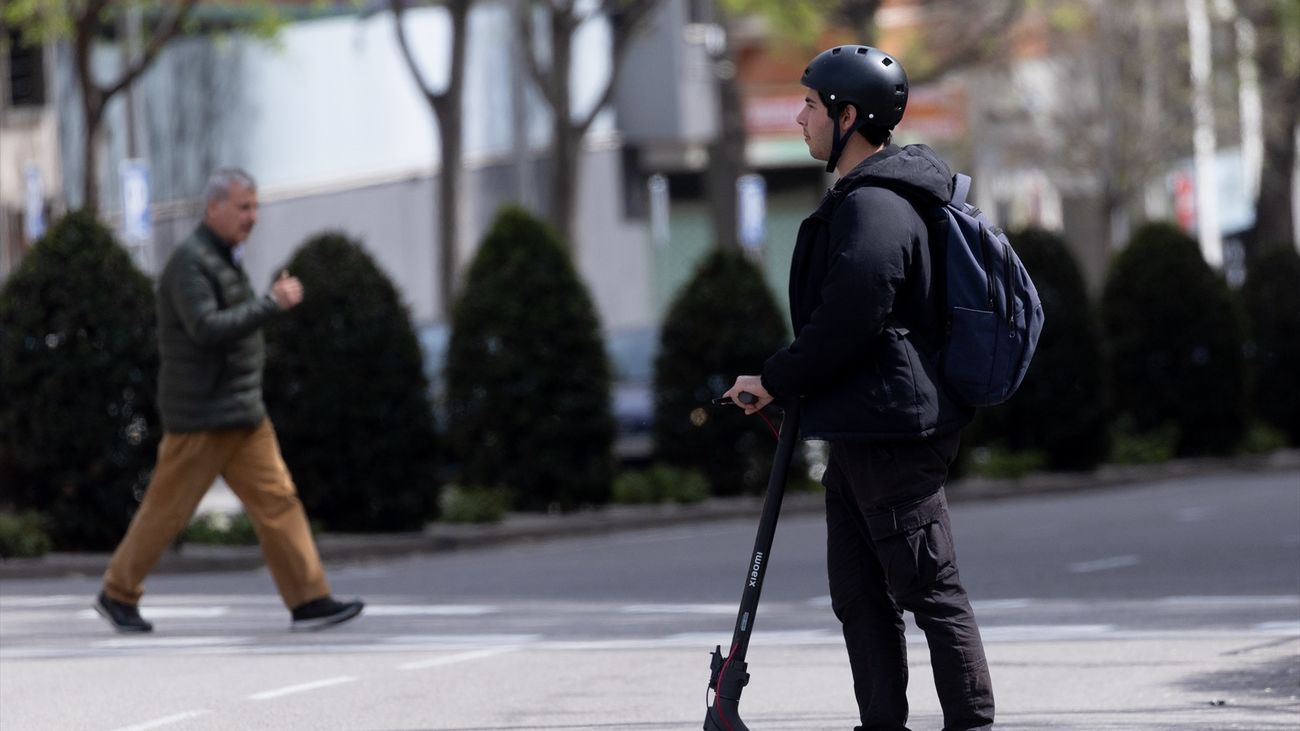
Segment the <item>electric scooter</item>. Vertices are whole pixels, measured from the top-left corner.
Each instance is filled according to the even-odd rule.
[[[712,653],[709,687],[713,697],[708,707],[703,727],[704,731],[749,731],[738,712],[739,698],[750,677],[745,660],[764,577],[770,558],[770,553],[782,503],[787,474],[798,435],[800,403],[797,399],[785,411],[753,551],[745,568],[745,582],[730,650],[724,657],[720,644]],[[737,399],[743,403],[752,403],[757,399],[753,394],[742,392]],[[713,403],[730,404],[730,399],[718,398]]]

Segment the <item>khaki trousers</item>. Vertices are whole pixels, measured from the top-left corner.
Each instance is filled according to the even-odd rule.
[[[144,592],[144,580],[168,547],[187,526],[202,499],[219,474],[242,503],[254,527],[269,570],[288,609],[331,594],[305,514],[269,419],[254,427],[190,433],[165,433],[160,443],[157,463],[141,504],[107,568],[104,579],[105,593],[113,600],[136,605]]]

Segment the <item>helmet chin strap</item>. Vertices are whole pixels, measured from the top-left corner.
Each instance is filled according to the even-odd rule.
[[[835,105],[832,111],[833,132],[831,153],[828,157],[825,171],[829,173],[835,172],[838,161],[848,140],[860,129],[864,126],[864,121],[859,115],[847,131],[841,133],[839,122],[839,117],[846,104],[840,103]]]

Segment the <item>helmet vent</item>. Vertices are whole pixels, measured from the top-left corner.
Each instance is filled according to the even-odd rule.
[[[839,46],[831,50],[832,55],[838,55],[841,51],[842,50]]]
[[[894,61],[890,58],[886,57],[882,60],[882,65],[886,66],[887,67],[892,65]]]
[[[869,50],[865,47],[859,47],[856,49],[856,53],[860,55],[866,55],[868,51]]]
[[[895,92],[900,94],[905,92],[905,90],[904,85],[900,84],[895,86]]]

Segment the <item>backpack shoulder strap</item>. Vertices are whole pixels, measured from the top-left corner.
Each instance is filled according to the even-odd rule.
[[[960,173],[954,174],[954,193],[950,205],[959,208],[967,202],[967,198],[970,190],[972,179],[967,175]]]

